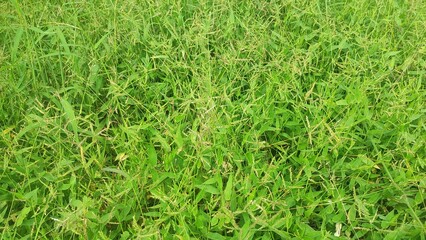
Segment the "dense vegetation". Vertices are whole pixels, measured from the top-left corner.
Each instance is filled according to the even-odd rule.
[[[199,1],[189,0],[167,1],[106,1],[48,1],[13,0],[0,2],[0,214],[0,239],[207,239],[425,239],[426,219],[426,90],[426,4],[421,0],[406,1],[398,0],[318,1],[291,0],[281,1]]]

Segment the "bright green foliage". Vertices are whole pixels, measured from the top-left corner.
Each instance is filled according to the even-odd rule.
[[[423,0],[275,1],[207,1],[179,0],[175,1],[133,0],[126,1],[96,0],[68,1],[13,0],[0,2],[0,157],[0,239],[334,239],[426,239],[426,5]]]

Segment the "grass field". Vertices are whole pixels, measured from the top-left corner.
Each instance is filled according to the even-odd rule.
[[[214,1],[176,0],[109,1],[105,0],[57,1],[11,0],[0,2],[0,194],[0,239],[307,239],[426,239],[426,4],[421,0],[357,0]]]

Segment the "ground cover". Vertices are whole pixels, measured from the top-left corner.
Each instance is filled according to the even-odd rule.
[[[0,205],[0,237],[4,239],[287,239],[425,239],[426,196],[426,106],[425,76],[426,72],[426,4],[419,0],[407,1],[300,1],[195,1],[189,0],[167,1],[13,1],[0,2]]]

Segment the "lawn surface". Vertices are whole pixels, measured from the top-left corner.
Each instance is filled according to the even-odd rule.
[[[190,0],[150,1],[49,1],[9,0],[0,4],[0,239],[329,239],[426,239],[426,5],[423,0],[289,1],[200,1]]]

